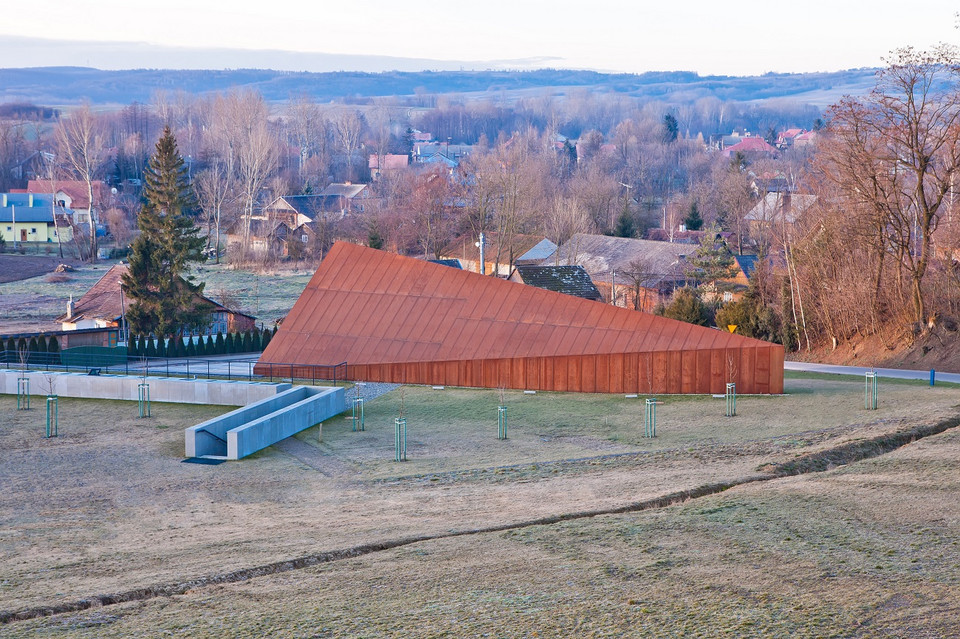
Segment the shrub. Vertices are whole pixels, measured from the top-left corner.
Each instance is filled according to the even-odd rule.
[[[704,304],[697,291],[689,287],[684,287],[675,292],[669,304],[657,308],[654,312],[668,318],[703,326],[711,325],[712,314],[708,306]]]
[[[214,354],[222,354],[226,353],[226,347],[225,343],[224,336],[222,332],[218,331],[216,336],[216,340],[214,350]]]
[[[51,336],[48,345],[48,352],[53,353],[59,353],[60,349],[58,340],[56,336]]]

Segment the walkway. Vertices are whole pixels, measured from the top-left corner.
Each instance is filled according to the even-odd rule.
[[[930,370],[916,370],[880,368],[857,367],[805,362],[785,361],[784,366],[785,370],[863,376],[866,372],[873,371],[880,377],[907,379],[930,380]],[[935,380],[943,382],[960,383],[960,374],[936,371]]]

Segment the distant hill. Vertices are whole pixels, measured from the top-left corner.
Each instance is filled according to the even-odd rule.
[[[285,101],[292,95],[307,94],[323,102],[345,98],[360,100],[381,96],[411,96],[415,94],[465,94],[510,99],[526,94],[537,95],[547,91],[561,94],[576,89],[614,93],[678,104],[690,103],[705,97],[745,102],[761,100],[781,99],[827,106],[846,94],[863,94],[873,86],[876,69],[796,74],[768,74],[746,77],[724,76],[701,76],[692,72],[653,72],[641,74],[611,74],[579,70],[386,72],[378,73],[354,72],[294,72],[257,69],[216,70],[180,70],[158,69],[106,70],[81,67],[0,68],[0,103],[23,102],[54,106],[78,104],[86,100],[95,105],[111,105],[149,102],[157,90],[181,90],[198,94],[241,88],[255,89],[271,102]]]

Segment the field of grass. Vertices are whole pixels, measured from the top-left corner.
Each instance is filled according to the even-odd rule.
[[[509,439],[496,440],[496,391],[407,387],[402,391],[409,432],[408,463],[393,462],[393,425],[401,390],[368,402],[365,432],[354,432],[343,416],[302,432],[292,453],[272,447],[242,461],[213,466],[182,464],[183,429],[226,409],[156,403],[152,419],[137,419],[136,403],[61,399],[61,438],[42,439],[43,413],[15,411],[15,397],[0,396],[0,521],[0,613],[75,602],[91,596],[145,589],[143,600],[1,624],[0,635],[76,637],[174,636],[409,637],[413,636],[940,637],[960,632],[960,549],[957,545],[960,435],[952,429],[874,458],[819,473],[776,479],[765,469],[814,453],[957,416],[957,388],[884,381],[878,411],[864,411],[862,380],[789,375],[784,397],[740,397],[737,417],[723,417],[723,399],[670,396],[661,406],[658,438],[642,438],[642,401],[621,396],[508,393]],[[387,549],[290,571],[256,570],[238,583],[216,583],[216,575],[369,544]],[[745,481],[749,483],[663,508],[563,520],[565,514],[612,510],[707,484]],[[193,580],[173,596],[151,596],[152,589]]]

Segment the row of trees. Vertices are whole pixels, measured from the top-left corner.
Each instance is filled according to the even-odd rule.
[[[270,342],[277,330],[253,330],[244,332],[212,335],[185,339],[175,338],[167,340],[138,335],[131,340],[128,351],[129,355],[133,357],[197,357],[239,353],[262,352]]]
[[[143,180],[152,141],[168,126],[180,145],[210,243],[220,246],[222,229],[241,220],[238,232],[248,243],[250,213],[277,195],[315,192],[332,181],[368,181],[367,158],[372,154],[411,153],[413,129],[427,130],[446,143],[478,144],[480,149],[498,150],[515,135],[523,137],[529,150],[560,156],[561,168],[522,178],[544,192],[556,192],[557,179],[568,192],[590,188],[604,177],[597,193],[584,194],[601,229],[611,228],[608,199],[625,199],[616,185],[627,184],[633,200],[650,202],[704,196],[694,191],[713,163],[704,149],[712,135],[741,127],[762,127],[766,133],[794,124],[809,126],[820,113],[810,107],[779,102],[760,107],[705,99],[684,106],[640,101],[617,94],[601,95],[578,91],[565,98],[533,97],[509,105],[442,97],[433,101],[434,108],[411,110],[402,100],[378,99],[367,105],[321,105],[306,97],[293,97],[285,106],[271,107],[255,92],[236,92],[202,97],[178,92],[157,95],[152,105],[132,104],[119,111],[96,111],[86,106],[58,119],[54,128],[24,112],[22,119],[0,122],[0,156],[54,158],[33,168],[52,180],[77,179],[92,187],[92,180],[106,179],[119,190],[102,203],[101,219],[120,244],[130,240],[140,199],[131,193],[129,180]],[[96,259],[97,235],[81,227],[74,232],[84,256]],[[580,140],[578,155],[573,142]]]
[[[320,255],[338,237],[402,252],[439,257],[453,242],[473,242],[481,232],[494,239],[487,253],[500,262],[511,261],[512,238],[519,233],[542,234],[560,245],[578,231],[638,236],[654,225],[672,234],[680,223],[714,225],[726,233],[733,253],[758,252],[762,265],[747,297],[721,314],[756,335],[802,346],[880,332],[886,326],[928,327],[960,310],[953,255],[960,233],[952,212],[958,159],[958,57],[951,48],[897,51],[869,96],[844,99],[826,113],[795,105],[748,107],[709,100],[673,107],[616,96],[535,97],[510,105],[440,99],[430,108],[410,112],[384,100],[366,106],[319,105],[302,96],[274,109],[255,93],[236,92],[204,98],[180,94],[160,95],[150,109],[139,104],[105,116],[83,108],[60,121],[57,163],[68,156],[65,136],[87,117],[105,128],[102,151],[86,157],[110,158],[117,176],[144,175],[144,205],[136,217],[141,232],[133,247],[129,286],[141,305],[131,319],[148,332],[167,334],[200,321],[200,316],[168,322],[171,308],[186,308],[203,287],[184,276],[206,244],[220,244],[220,229],[231,223],[247,245],[253,213],[276,195],[312,192],[330,181],[363,178],[370,153],[409,153],[411,128],[430,130],[442,141],[474,143],[473,151],[452,171],[442,164],[393,172],[371,186],[374,194],[362,211],[345,218],[320,218],[314,223]],[[748,116],[765,138],[790,125],[823,127],[817,150],[793,148],[774,158],[723,156],[712,149],[711,133],[727,131]],[[797,209],[760,229],[745,217],[764,195],[771,177],[781,181],[778,191],[817,195],[817,204],[802,212]],[[144,163],[144,143],[161,122],[167,124],[152,160]],[[103,175],[106,162],[89,175]]]

